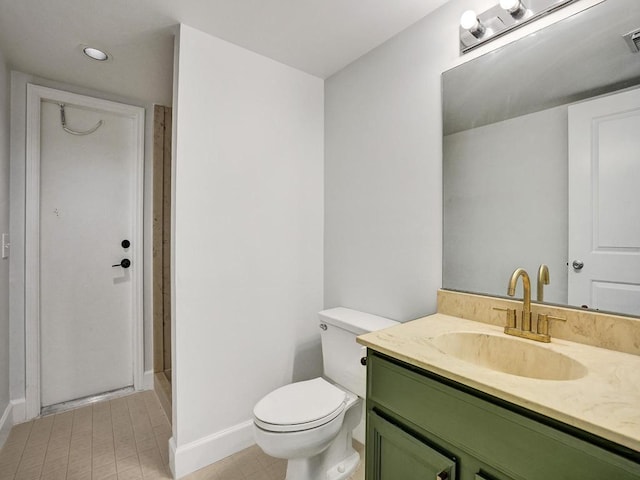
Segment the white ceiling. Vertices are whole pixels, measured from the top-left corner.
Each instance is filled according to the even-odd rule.
[[[173,62],[173,26],[178,23],[186,24],[321,78],[326,78],[444,4],[448,0],[0,0],[0,49],[11,68],[55,80],[100,90],[144,101],[170,103]],[[90,44],[106,50],[113,56],[113,61],[102,64],[82,57],[79,44]]]

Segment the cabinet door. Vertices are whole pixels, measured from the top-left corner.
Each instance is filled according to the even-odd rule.
[[[497,480],[496,478],[487,474],[480,472],[475,475],[474,480]],[[505,480],[507,480],[506,477]]]
[[[367,480],[456,480],[456,460],[446,457],[415,437],[377,415],[370,410],[367,415],[368,431],[366,460],[367,464]]]

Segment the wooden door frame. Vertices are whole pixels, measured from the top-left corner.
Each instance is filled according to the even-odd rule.
[[[153,133],[154,139],[153,162],[153,314],[153,336],[154,342],[153,367],[154,373],[164,372],[171,367],[171,334],[170,330],[171,320],[171,280],[170,276],[171,220],[171,162],[172,108],[155,104],[154,108]]]
[[[39,416],[41,411],[40,326],[40,135],[41,104],[43,100],[84,106],[127,117],[134,121],[136,145],[136,164],[131,168],[135,187],[132,241],[131,252],[137,266],[131,273],[132,285],[132,341],[134,389],[138,390],[143,387],[144,350],[143,339],[143,210],[144,126],[145,110],[142,108],[27,83],[26,136],[25,249],[25,407],[27,420]]]

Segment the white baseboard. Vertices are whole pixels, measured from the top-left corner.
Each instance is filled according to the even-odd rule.
[[[195,441],[177,447],[172,437],[170,441],[170,465],[174,478],[178,479],[251,446],[255,443],[253,432],[253,421],[249,420]]]
[[[173,479],[179,478],[176,475],[175,463],[176,451],[176,446],[175,441],[173,435],[169,440],[169,465],[172,476]]]
[[[143,377],[143,390],[153,390],[154,388],[154,374],[153,370],[148,370],[144,372]]]
[[[6,407],[0,419],[0,447],[1,449],[8,437],[11,429],[13,425],[13,413],[12,415],[13,406],[11,402],[9,402]]]
[[[21,423],[27,422],[26,413],[26,398],[20,398],[11,401],[12,408],[13,424],[14,425]]]

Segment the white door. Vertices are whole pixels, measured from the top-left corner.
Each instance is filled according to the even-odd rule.
[[[633,90],[569,106],[569,274],[568,297],[569,304],[636,315],[640,315],[640,90]]]
[[[102,120],[102,125],[93,133],[86,135],[73,135],[62,130],[60,102],[40,99],[40,186],[39,224],[40,236],[39,288],[40,342],[40,394],[42,407],[134,385],[134,330],[136,323],[135,293],[136,269],[141,269],[141,258],[136,257],[137,228],[139,131],[136,118],[102,109],[67,103],[65,109],[67,127],[84,132]],[[118,266],[124,258],[131,262],[129,269]],[[132,243],[126,249],[121,242],[126,240]]]

